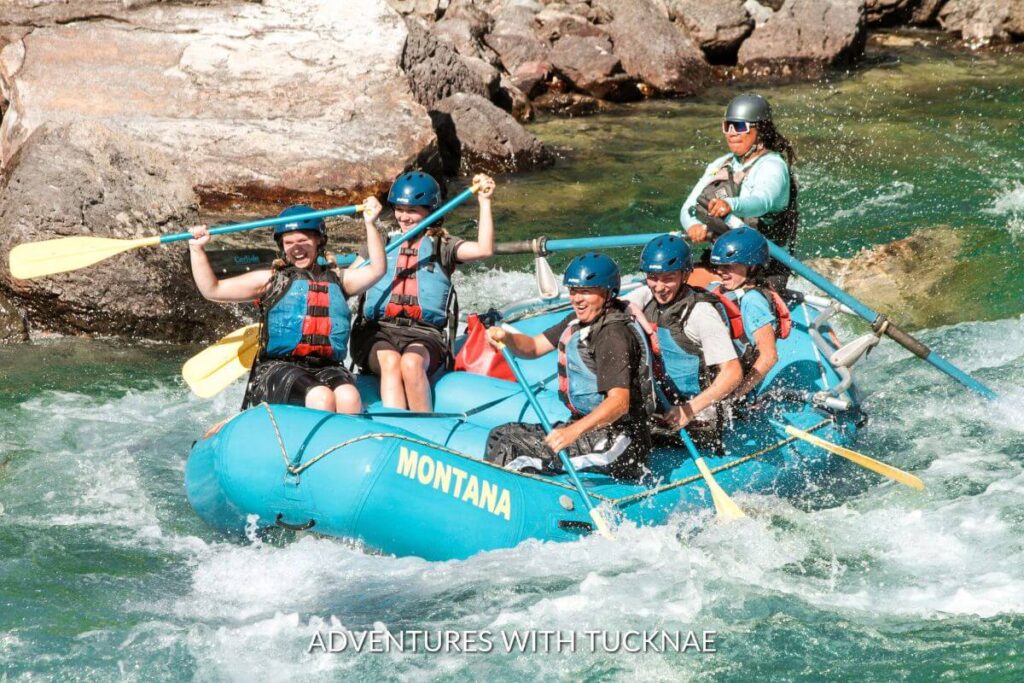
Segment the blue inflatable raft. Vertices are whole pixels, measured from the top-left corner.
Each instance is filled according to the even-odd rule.
[[[291,406],[256,406],[232,418],[193,444],[185,475],[187,495],[196,512],[214,528],[238,534],[246,528],[280,526],[354,540],[375,551],[438,560],[464,558],[484,550],[512,547],[527,539],[571,541],[591,532],[591,522],[580,496],[566,478],[524,474],[501,469],[481,460],[490,429],[508,422],[538,422],[518,384],[463,372],[443,374],[434,387],[435,413],[425,416],[381,408],[374,378],[358,378],[368,415],[344,416]],[[725,435],[725,455],[704,454],[719,484],[729,493],[742,491],[783,496],[797,495],[831,474],[835,457],[781,432],[768,418],[790,424],[839,444],[849,444],[863,419],[848,369],[833,367],[828,360],[836,345],[826,322],[835,309],[811,304],[798,296],[790,302],[794,331],[778,344],[779,362],[759,389],[769,406],[732,421]],[[643,484],[620,481],[596,473],[580,473],[583,484],[609,517],[644,525],[665,523],[673,512],[702,510],[712,507],[709,491],[682,445],[657,448],[649,460],[653,478]],[[565,301],[523,303],[504,312],[504,321],[524,333],[538,333],[570,313]],[[521,364],[553,422],[569,414],[556,395],[555,354]]]

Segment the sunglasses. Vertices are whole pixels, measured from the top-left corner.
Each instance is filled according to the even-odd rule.
[[[723,134],[744,134],[756,126],[745,121],[734,121],[726,120],[722,122],[722,130]]]

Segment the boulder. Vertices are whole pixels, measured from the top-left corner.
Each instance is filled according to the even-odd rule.
[[[817,270],[855,297],[870,304],[877,311],[889,315],[903,327],[927,327],[963,321],[976,313],[964,311],[962,297],[947,296],[953,283],[962,284],[965,276],[969,278],[971,266],[958,256],[966,243],[961,233],[947,226],[914,231],[908,238],[864,249],[850,259],[817,259],[808,261],[808,265]]]
[[[51,24],[33,18],[26,35],[0,51],[0,78],[12,101],[0,127],[0,163],[7,165],[32,132],[44,123],[89,119],[101,121],[170,156],[189,178],[207,205],[240,197],[264,198],[276,205],[330,195],[340,203],[364,197],[367,191],[378,191],[437,142],[426,109],[417,102],[400,65],[408,34],[404,20],[382,0],[265,0],[261,2],[199,3],[195,6],[161,3],[139,8],[137,2],[92,3],[101,8],[86,21]],[[19,1],[19,6],[36,6],[31,17],[75,3]]]
[[[763,23],[758,23],[753,32],[742,44],[738,53],[738,65],[751,75],[816,77],[830,67],[846,65],[863,54],[866,38],[866,29],[863,0],[786,0],[782,7]]]
[[[410,87],[418,102],[429,109],[436,103],[455,93],[470,93],[490,98],[491,88],[497,86],[497,72],[490,75],[483,73],[483,65],[476,63],[481,70],[473,70],[446,41],[436,39],[429,27],[411,18],[408,22],[408,39],[402,55],[402,67],[408,75]]]
[[[900,23],[905,22],[920,3],[920,0],[865,0],[865,18],[869,26],[890,26]]]
[[[534,136],[526,131],[511,115],[478,95],[459,93],[439,102],[430,112],[439,138],[440,149],[446,172],[469,174],[480,172],[497,173],[521,171],[552,164],[554,155]]]
[[[404,15],[411,15],[431,19],[436,19],[440,17],[448,7],[448,0],[388,0],[388,4],[397,11]]]
[[[938,15],[939,22],[945,30],[960,34],[963,40],[974,46],[986,45],[992,42],[1006,42],[1024,39],[1024,0],[949,0],[942,8]]]
[[[606,36],[605,32],[589,21],[581,14],[548,7],[536,15],[536,20],[539,26],[537,33],[549,42],[553,42],[564,36],[597,37]]]
[[[176,160],[90,119],[77,122],[39,125],[21,147],[0,189],[0,289],[26,314],[31,329],[71,334],[81,333],[188,342],[210,338],[238,324],[238,308],[210,303],[200,297],[191,278],[184,243],[135,249],[82,269],[27,281],[13,280],[8,269],[8,253],[14,245],[47,239],[83,235],[128,239],[180,231],[197,221],[197,204],[189,176],[180,169]]]
[[[931,25],[936,23],[939,11],[947,0],[919,0],[912,10],[909,21],[915,25],[926,26]]]
[[[754,29],[754,20],[744,7],[744,0],[719,0],[713,3],[700,0],[670,0],[667,4],[670,18],[685,27],[688,34],[700,46],[711,63],[734,63],[740,44]]]
[[[620,59],[625,73],[648,84],[658,91],[678,95],[692,95],[702,90],[710,80],[710,68],[699,48],[686,34],[671,22],[652,0],[631,0],[625,3],[614,0],[593,0],[593,6],[609,13],[613,17],[605,28],[613,43],[614,54]]]
[[[556,41],[552,48],[550,55],[552,66],[562,73],[577,89],[601,99],[615,100],[641,99],[635,80],[622,71],[620,60],[613,54],[611,42],[605,37],[566,35]]]
[[[484,38],[484,43],[496,53],[506,71],[515,79],[518,68],[527,63],[546,63],[548,59],[549,44],[534,33],[534,28],[536,12],[517,6],[502,8],[493,18],[493,24],[490,31]]]

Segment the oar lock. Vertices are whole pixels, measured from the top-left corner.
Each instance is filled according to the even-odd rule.
[[[830,355],[829,360],[832,365],[838,367],[850,368],[869,353],[873,348],[879,344],[888,324],[887,320],[876,332],[868,333],[857,338],[837,349]]]

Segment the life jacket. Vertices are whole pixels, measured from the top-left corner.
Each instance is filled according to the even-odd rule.
[[[733,173],[731,166],[731,155],[725,157],[722,164],[702,189],[695,212],[697,219],[709,227],[713,235],[724,233],[729,229],[722,219],[710,216],[700,204],[716,198],[723,199],[739,196],[743,180],[760,161],[774,152],[769,151],[755,159],[748,168]],[[781,246],[792,248],[795,242],[799,219],[797,196],[798,190],[796,179],[790,174],[790,186],[787,206],[783,210],[766,214],[760,217],[748,217],[743,219],[745,223],[755,228],[766,238]]]
[[[653,299],[646,304],[643,310],[655,333],[653,373],[658,391],[659,401],[663,407],[679,404],[703,391],[713,380],[712,374],[705,364],[701,347],[685,335],[685,326],[696,305],[701,302],[712,304],[731,329],[740,311],[734,302],[730,303],[731,314],[726,312],[719,298],[701,288],[689,287],[684,295],[668,305],[661,306]],[[743,331],[741,319],[739,330]]]
[[[771,288],[757,286],[736,291],[726,291],[723,286],[719,285],[708,291],[719,299],[720,304],[727,310],[734,311],[739,315],[739,322],[738,329],[733,323],[732,312],[730,312],[730,333],[740,358],[745,373],[751,369],[759,354],[755,344],[747,335],[743,323],[740,302],[741,298],[749,291],[757,291],[767,300],[772,307],[774,315],[773,328],[777,339],[786,339],[790,334],[792,327],[792,319],[789,309],[779,294]]]
[[[263,322],[260,359],[304,359],[321,362],[331,361],[342,362],[347,355],[351,318],[340,275],[335,269],[326,269],[315,275],[310,271],[291,266],[276,268],[267,294],[258,302]]]
[[[603,326],[613,324],[624,324],[637,338],[641,352],[641,357],[637,370],[642,373],[639,384],[643,397],[643,408],[646,416],[653,414],[657,410],[655,382],[651,371],[652,355],[647,333],[625,309],[625,303],[615,299],[597,321],[587,326],[581,326],[578,319],[573,319],[562,333],[557,343],[558,363],[558,395],[575,417],[581,417],[595,410],[606,397],[597,390],[596,360],[590,342]]]
[[[430,236],[422,236],[415,245],[406,244],[387,255],[387,273],[367,291],[363,299],[362,314],[368,320],[403,321],[420,321],[441,329],[446,328],[453,303],[454,292],[450,278],[440,263],[439,242]]]

